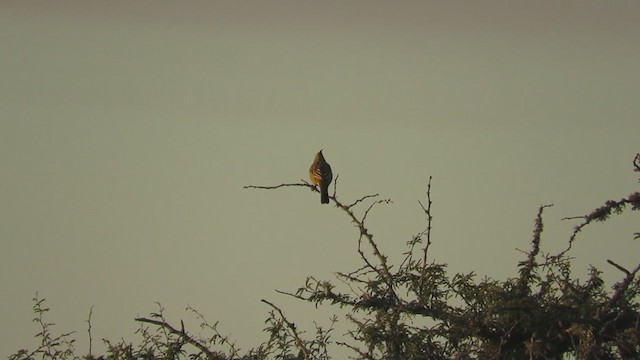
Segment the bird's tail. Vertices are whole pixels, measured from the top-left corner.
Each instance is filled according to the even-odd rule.
[[[328,204],[329,202],[328,185],[326,186],[320,186],[321,198],[321,204]]]

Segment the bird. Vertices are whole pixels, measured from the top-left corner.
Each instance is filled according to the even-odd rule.
[[[309,176],[311,181],[315,186],[319,186],[321,195],[321,204],[325,204],[329,203],[329,199],[328,188],[332,180],[332,173],[330,165],[326,161],[322,153],[321,149],[315,156],[314,160],[309,170]]]

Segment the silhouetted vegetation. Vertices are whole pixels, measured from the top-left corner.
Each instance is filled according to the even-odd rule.
[[[35,323],[41,328],[36,337],[41,342],[36,350],[21,350],[11,356],[10,360],[37,359],[221,359],[330,359],[329,345],[349,348],[356,359],[560,359],[570,354],[579,359],[640,359],[639,264],[632,269],[627,269],[608,258],[607,263],[621,272],[620,280],[614,284],[605,284],[598,269],[592,266],[588,278],[581,280],[573,276],[571,259],[568,255],[579,233],[594,222],[603,221],[628,209],[640,210],[640,192],[635,192],[620,200],[610,200],[584,216],[568,218],[581,220],[568,239],[566,250],[555,254],[542,251],[543,213],[550,205],[539,206],[529,247],[511,278],[500,281],[470,273],[446,274],[446,264],[434,261],[430,253],[432,221],[431,178],[427,184],[426,199],[420,204],[425,217],[425,227],[409,240],[401,262],[392,265],[380,250],[367,224],[367,216],[377,206],[391,201],[375,195],[367,195],[348,204],[343,203],[336,194],[337,176],[330,199],[358,228],[357,250],[360,261],[351,272],[337,273],[337,279],[321,280],[310,277],[295,291],[281,293],[318,306],[322,304],[346,309],[351,327],[346,337],[334,341],[335,317],[328,329],[317,326],[314,334],[303,333],[279,306],[270,301],[262,300],[270,310],[265,325],[266,341],[242,353],[231,340],[220,332],[216,323],[210,324],[193,308],[186,309],[199,318],[208,337],[195,336],[181,324],[170,324],[164,316],[162,307],[147,317],[134,319],[141,325],[138,331],[143,340],[137,345],[123,341],[114,343],[104,340],[108,350],[101,356],[93,355],[90,344],[88,355],[77,355],[71,333],[54,336],[53,325],[44,319],[49,310],[37,295],[34,300]],[[292,186],[316,188],[305,181],[274,186],[248,186],[244,188],[275,189]],[[633,161],[634,171],[640,172],[640,153]]]

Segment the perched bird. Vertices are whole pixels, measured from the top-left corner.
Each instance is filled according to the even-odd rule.
[[[329,203],[329,199],[328,188],[332,180],[332,173],[330,165],[326,161],[322,153],[321,149],[316,155],[314,160],[309,170],[309,176],[311,181],[314,185],[319,186],[321,195],[321,203],[324,204]]]

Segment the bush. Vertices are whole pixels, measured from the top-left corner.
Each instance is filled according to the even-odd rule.
[[[579,217],[582,221],[575,227],[565,250],[557,254],[545,253],[541,247],[544,210],[551,205],[539,206],[530,247],[519,264],[516,275],[503,281],[479,277],[474,273],[447,275],[445,264],[432,261],[429,256],[432,218],[431,178],[427,184],[426,203],[420,203],[426,218],[426,227],[407,242],[407,249],[400,264],[392,266],[378,247],[366,225],[367,216],[374,207],[391,201],[369,194],[347,205],[336,196],[337,177],[331,199],[359,228],[358,251],[361,262],[352,272],[336,274],[347,290],[340,290],[329,281],[309,277],[297,291],[280,293],[317,305],[325,303],[348,309],[347,317],[352,325],[347,338],[335,342],[331,339],[335,317],[327,330],[317,326],[315,335],[310,337],[300,332],[279,307],[267,300],[261,300],[271,308],[266,322],[267,341],[241,354],[231,340],[219,332],[216,323],[210,324],[194,309],[190,308],[210,334],[206,339],[194,336],[183,327],[169,324],[163,314],[163,308],[145,318],[137,318],[143,341],[137,347],[124,341],[114,344],[104,340],[108,348],[106,355],[96,357],[91,354],[91,344],[86,359],[270,359],[331,359],[327,345],[336,344],[351,349],[356,359],[560,359],[570,354],[580,359],[623,359],[640,358],[640,321],[639,304],[640,280],[636,278],[640,264],[630,271],[611,260],[606,261],[622,272],[622,278],[611,287],[606,286],[598,269],[591,267],[589,277],[582,281],[572,276],[569,252],[579,232],[594,222],[603,221],[630,208],[640,210],[640,192],[635,192],[617,201],[611,200],[586,215]],[[52,324],[45,321],[43,316],[50,310],[44,307],[44,300],[35,295],[34,304],[35,321],[42,330],[36,335],[41,344],[35,351],[19,350],[9,360],[46,359],[77,359],[71,334],[53,335]],[[311,184],[302,182],[273,186],[245,186],[256,189],[277,189],[290,186],[307,187],[317,191]],[[633,160],[634,171],[640,172],[640,153]],[[355,208],[366,205],[365,209],[357,216]]]

